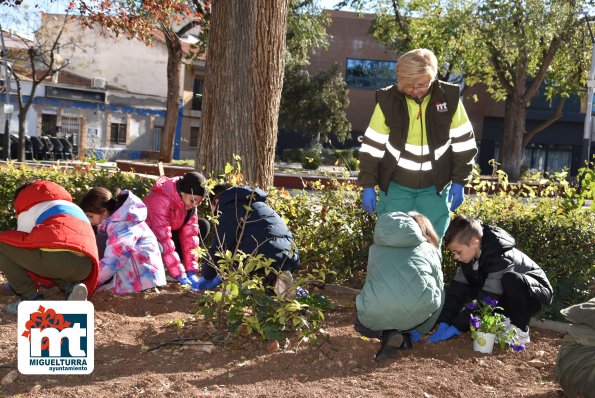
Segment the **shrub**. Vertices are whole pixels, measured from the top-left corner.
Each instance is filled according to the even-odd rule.
[[[254,256],[238,251],[234,252],[219,253],[220,257],[214,266],[223,280],[221,288],[216,291],[206,291],[203,296],[197,303],[196,311],[204,315],[207,320],[213,320],[217,330],[222,333],[230,330],[238,334],[246,336],[255,333],[265,340],[283,340],[288,333],[296,333],[298,342],[306,337],[314,344],[325,317],[322,310],[328,309],[330,305],[326,298],[317,294],[308,295],[300,294],[296,295],[294,291],[306,292],[300,287],[314,280],[324,282],[324,278],[318,278],[309,273],[309,278],[300,278],[288,286],[288,294],[274,291],[263,283],[265,275],[278,272],[271,266],[273,260],[264,258],[261,254]]]
[[[322,159],[321,155],[322,149],[320,145],[309,148],[304,151],[304,156],[301,162],[303,168],[307,170],[315,170],[322,165]]]
[[[153,179],[141,177],[132,173],[116,171],[112,172],[105,169],[93,169],[89,166],[81,166],[74,169],[55,165],[47,167],[37,167],[19,166],[10,163],[0,168],[0,205],[0,230],[15,229],[17,224],[13,206],[15,190],[24,182],[33,179],[42,179],[55,182],[63,186],[73,197],[74,202],[78,202],[89,189],[94,186],[102,186],[112,191],[119,189],[129,189],[141,198],[147,194],[154,181]]]
[[[282,161],[289,162],[301,163],[303,161],[304,157],[304,149],[302,148],[286,148],[288,149],[284,149],[281,158]]]
[[[337,282],[360,286],[363,281],[367,262],[368,249],[371,243],[374,219],[361,210],[360,189],[353,184],[331,180],[326,186],[319,181],[309,185],[306,190],[294,191],[291,195],[286,191],[270,188],[268,202],[275,209],[288,225],[293,234],[299,250],[303,269],[310,270],[317,269],[321,272],[336,271],[332,279]]]

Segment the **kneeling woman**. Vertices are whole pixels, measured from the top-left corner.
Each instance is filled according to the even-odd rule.
[[[411,332],[421,335],[429,331],[434,325],[440,313],[444,300],[443,274],[441,268],[441,257],[438,250],[439,240],[429,220],[424,216],[416,212],[392,212],[381,215],[378,219],[374,232],[374,244],[370,247],[368,261],[366,280],[362,291],[356,298],[357,315],[356,330],[369,337],[378,337],[382,339],[382,345],[376,356],[377,360],[394,358],[400,349],[412,349]]]
[[[126,189],[115,197],[106,188],[96,187],[87,192],[81,201],[80,206],[94,226],[97,226],[98,233],[107,235],[107,241],[104,254],[100,261],[98,281],[98,286],[106,288],[117,294],[137,292],[166,284],[164,266],[156,237],[146,223],[147,209],[142,200]]]

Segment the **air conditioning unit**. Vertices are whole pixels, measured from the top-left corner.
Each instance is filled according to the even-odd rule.
[[[102,89],[106,89],[107,85],[107,81],[106,79],[97,77],[93,77],[91,80],[91,85],[93,88]]]

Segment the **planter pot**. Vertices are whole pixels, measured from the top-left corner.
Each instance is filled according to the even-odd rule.
[[[473,342],[473,350],[482,353],[491,354],[492,352],[496,336],[495,334],[489,333],[477,332],[477,338]]]

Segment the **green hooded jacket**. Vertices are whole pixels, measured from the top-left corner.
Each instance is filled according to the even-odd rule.
[[[387,330],[391,329],[404,330],[415,328],[422,334],[428,332],[434,325],[444,302],[444,288],[439,251],[423,236],[420,228],[415,220],[404,212],[393,212],[381,215],[378,219],[374,233],[374,244],[370,246],[366,280],[362,291],[356,298],[357,315],[362,324],[372,330]]]

